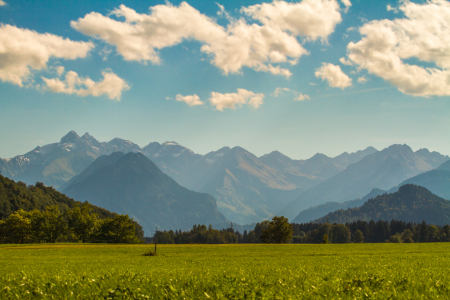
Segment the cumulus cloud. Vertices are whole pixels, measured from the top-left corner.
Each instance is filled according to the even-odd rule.
[[[4,6],[8,4],[2,0],[0,0],[0,6]]]
[[[294,100],[299,101],[310,99],[311,98],[307,95],[305,95],[297,91],[286,88],[277,87],[274,92],[273,95],[274,97],[278,97],[284,94],[284,92],[289,92],[294,94],[295,95]]]
[[[244,13],[261,22],[261,23],[270,27],[284,31],[288,31],[297,36],[303,36],[313,40],[320,38],[325,39],[333,32],[336,25],[342,21],[339,9],[339,4],[334,0],[304,0],[298,3],[290,3],[282,1],[275,1],[271,3],[266,3],[254,5],[246,8],[241,9]]]
[[[343,57],[339,59],[341,60],[340,61],[343,65],[352,66],[353,64],[352,62]]]
[[[256,94],[250,91],[243,89],[238,89],[236,93],[227,93],[223,94],[215,92],[212,92],[209,101],[217,110],[221,111],[225,108],[235,109],[237,105],[239,107],[245,104],[254,108],[255,109],[259,108],[263,104],[264,94],[260,93]]]
[[[337,0],[304,0],[299,3],[287,3],[283,1],[276,1],[271,4],[263,4],[242,8],[242,12],[262,24],[253,23],[249,24],[243,19],[236,20],[228,18],[229,23],[227,27],[220,26],[215,21],[184,2],[177,6],[168,3],[151,7],[151,14],[140,14],[122,4],[110,14],[125,20],[119,21],[95,12],[90,13],[79,19],[71,22],[71,26],[82,33],[102,40],[111,45],[115,46],[117,51],[126,60],[133,61],[150,62],[154,64],[160,64],[161,60],[158,50],[176,45],[187,39],[199,41],[202,45],[201,51],[209,55],[212,64],[221,69],[226,74],[240,72],[242,67],[248,67],[256,70],[289,77],[292,72],[275,64],[286,63],[296,64],[300,57],[309,53],[297,40],[298,35],[312,41],[320,38],[324,40],[334,31],[335,25],[342,21]],[[226,14],[223,6],[219,5],[220,10],[219,14]]]
[[[359,83],[363,84],[367,82],[367,79],[363,76],[362,76],[358,78],[357,81]]]
[[[282,96],[284,91],[288,92],[292,91],[288,88],[285,88],[277,87],[274,92],[274,94],[273,92],[274,97],[279,97],[281,94]]]
[[[359,31],[363,37],[359,42],[347,44],[348,56],[351,61],[370,73],[378,76],[389,82],[396,87],[403,93],[415,96],[445,96],[450,94],[450,2],[443,0],[430,0],[423,4],[419,4],[403,1],[398,9],[404,13],[404,18],[392,20],[376,20],[362,26]],[[412,59],[433,64],[434,66],[423,67],[420,63],[413,64],[405,60]]]
[[[93,81],[89,77],[83,78],[73,71],[70,71],[66,73],[64,81],[57,78],[50,79],[43,77],[42,78],[46,86],[45,89],[55,93],[74,94],[81,96],[100,96],[105,95],[112,100],[120,100],[122,92],[129,89],[128,84],[122,79],[111,71],[102,71],[103,80],[98,82]]]
[[[306,95],[299,93],[294,100],[299,101],[309,100],[311,98],[307,95]]]
[[[350,0],[341,0],[341,1],[347,8],[351,6],[352,5]]]
[[[41,34],[31,30],[18,28],[14,26],[0,24],[0,80],[22,86],[24,81],[28,80],[31,76],[31,69],[36,70],[46,69],[48,60],[52,57],[66,59],[71,59],[84,58],[94,46],[91,42],[77,42],[47,33]]]
[[[317,78],[321,78],[323,80],[327,80],[329,85],[329,86],[344,89],[352,85],[352,79],[348,77],[345,73],[344,74],[339,66],[328,63],[323,63],[322,67],[316,70],[315,75]]]
[[[204,105],[203,104],[205,103],[199,100],[201,99],[196,95],[197,94],[184,96],[180,94],[176,95],[176,101],[184,102],[190,106]]]

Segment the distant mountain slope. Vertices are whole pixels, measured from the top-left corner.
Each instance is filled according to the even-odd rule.
[[[363,206],[349,209],[336,211],[314,221],[323,222],[327,221],[332,222],[343,223],[357,220],[370,221],[385,220],[390,221],[392,219],[418,223],[424,221],[428,224],[432,224],[441,225],[450,224],[450,201],[446,200],[435,195],[425,188],[410,184],[401,186],[398,192],[380,195],[367,201]]]
[[[292,223],[305,223],[313,221],[331,212],[338,210],[351,208],[358,207],[362,206],[366,201],[375,197],[381,194],[385,193],[385,191],[378,189],[373,189],[370,193],[360,199],[351,200],[342,203],[336,202],[329,202],[316,206],[310,208],[302,211],[293,219]]]
[[[119,139],[115,139],[107,143],[101,143],[87,133],[81,137],[75,132],[71,131],[62,138],[60,142],[38,147],[24,155],[17,156],[12,159],[0,159],[0,171],[6,176],[17,181],[22,181],[28,184],[33,184],[37,182],[42,182],[47,185],[56,188],[60,187],[74,176],[80,173],[94,161],[99,156],[112,153],[119,150],[124,152],[139,151],[139,147],[131,142]]]
[[[414,153],[408,145],[392,145],[390,147],[366,156],[356,163],[350,165],[342,172],[314,187],[310,188],[286,206],[286,207],[278,213],[292,219],[301,211],[310,207],[332,201],[337,202],[344,202],[353,199],[362,197],[368,193],[374,188],[378,188],[386,190],[398,184],[406,179],[426,171],[432,170],[450,158],[449,157],[419,150],[418,153]]]
[[[406,180],[401,183],[396,187],[392,188],[389,192],[394,192],[398,190],[400,186],[407,184],[413,184],[421,186],[426,188],[436,195],[445,199],[450,200],[450,160],[449,160],[437,168],[437,169],[422,173]]]
[[[130,153],[123,155],[114,153],[109,157],[101,157],[99,162],[94,162],[92,166],[73,179],[73,184],[69,185],[64,191],[69,196],[82,201],[86,200],[92,203],[120,213],[125,213],[139,222],[147,233],[153,231],[156,226],[160,229],[189,229],[194,224],[211,224],[227,222],[226,218],[217,210],[216,202],[212,196],[191,191],[181,186],[168,176],[162,173],[156,165],[141,153]]]
[[[366,156],[378,152],[374,147],[369,147],[364,150],[349,154],[346,152],[336,157],[332,158],[322,154],[317,154],[306,160],[293,160],[277,151],[272,152],[259,158],[263,163],[279,172],[301,187],[309,188],[315,185],[319,182],[328,179],[344,170],[349,164],[359,161]]]
[[[278,209],[286,204],[300,194],[303,189],[298,188],[295,184],[275,170],[262,163],[256,156],[242,148],[238,147],[232,148],[225,147],[217,151],[209,153],[204,156],[204,169],[193,186],[197,190],[207,192],[216,198],[220,210],[229,220],[242,224],[246,224],[260,221],[264,219],[271,218]]]

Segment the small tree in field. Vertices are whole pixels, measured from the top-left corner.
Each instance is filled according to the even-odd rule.
[[[287,218],[283,216],[279,217],[275,216],[269,224],[267,228],[262,231],[261,239],[263,243],[288,243],[292,238],[292,228]]]
[[[357,229],[354,235],[354,242],[357,243],[363,243],[364,241],[364,236],[362,232],[358,229],[358,231]]]

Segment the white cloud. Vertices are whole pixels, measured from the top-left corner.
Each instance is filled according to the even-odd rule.
[[[283,95],[284,92],[289,92],[294,94],[295,95],[294,100],[299,101],[310,99],[311,98],[307,95],[301,94],[300,92],[286,88],[277,87],[274,92],[273,95],[274,97],[278,97],[282,95]]]
[[[387,11],[393,11],[394,13],[398,13],[398,9],[393,7],[392,6],[388,4],[387,7]]]
[[[8,4],[2,0],[0,0],[0,6],[4,6]]]
[[[367,82],[368,80],[363,76],[362,76],[358,78],[357,81],[359,83],[363,84]]]
[[[202,105],[205,103],[199,100],[201,99],[196,95],[197,94],[184,96],[180,94],[176,95],[176,101],[184,102],[190,106]]]
[[[304,0],[298,3],[290,3],[283,1],[275,1],[271,3],[266,3],[250,6],[240,10],[254,19],[259,21],[263,24],[272,28],[284,31],[288,31],[297,36],[303,36],[313,40],[320,38],[325,40],[333,31],[336,25],[341,22],[341,15],[339,11],[339,5],[337,1],[333,0]]]
[[[274,92],[274,94],[273,92],[274,97],[280,97],[278,96],[283,95],[284,90],[285,91],[287,92],[292,91],[288,88],[285,88],[277,87]]]
[[[323,80],[327,80],[329,84],[329,86],[344,89],[352,85],[352,79],[348,77],[345,73],[344,74],[339,66],[328,63],[323,63],[322,67],[316,70],[315,75],[317,78],[321,78]]]
[[[362,26],[359,31],[363,37],[358,43],[348,43],[348,58],[361,68],[386,80],[396,87],[403,93],[415,96],[441,96],[450,95],[450,2],[443,0],[431,0],[423,4],[419,4],[403,1],[399,8],[404,14],[404,18],[392,20],[376,20]],[[420,63],[412,64],[404,60],[412,59],[433,64],[436,67],[423,67]]]
[[[347,8],[352,6],[351,1],[349,0],[341,0],[341,1]]]
[[[46,69],[48,60],[52,57],[66,59],[71,59],[84,58],[87,54],[94,46],[91,42],[77,42],[54,35],[48,33],[42,34],[26,29],[21,29],[14,26],[0,24],[0,80],[23,86],[23,82],[29,79],[32,75],[30,69],[37,70]]]
[[[150,14],[140,14],[123,5],[110,13],[117,17],[123,17],[125,21],[118,21],[95,12],[90,13],[79,19],[70,23],[72,27],[86,35],[98,38],[115,47],[125,60],[149,62],[160,65],[161,60],[158,50],[176,45],[187,39],[192,39],[198,41],[202,44],[201,51],[210,55],[211,63],[221,69],[226,74],[240,72],[242,67],[248,67],[256,70],[289,77],[292,72],[275,64],[286,63],[295,64],[301,56],[309,53],[299,42],[295,36],[301,36],[311,40],[319,38],[324,40],[334,31],[335,25],[342,21],[337,0],[303,0],[302,2],[294,4],[281,1],[242,8],[242,12],[261,22],[262,26],[255,23],[249,24],[243,19],[235,20],[228,18],[229,23],[226,28],[217,24],[216,21],[202,14],[184,1],[178,7],[169,4],[152,6]],[[226,14],[224,7],[218,4],[220,9],[219,14]]]
[[[62,76],[60,75],[64,74],[65,68],[62,66],[58,66],[53,68],[56,70],[58,76]]]
[[[225,108],[235,109],[237,105],[240,107],[245,104],[252,107],[256,109],[263,104],[264,94],[260,93],[256,94],[250,91],[243,89],[238,89],[236,93],[229,93],[223,94],[215,92],[212,92],[209,101],[217,110],[221,111]]]
[[[42,78],[46,86],[45,90],[48,90],[55,93],[75,94],[79,96],[100,96],[105,95],[112,100],[120,100],[122,92],[130,88],[126,82],[111,71],[102,71],[103,81],[95,82],[88,77],[85,78],[79,77],[77,73],[73,71],[68,71],[65,76],[65,80],[61,80],[58,78],[54,78],[50,79],[43,77]]]
[[[306,95],[299,93],[301,94],[298,94],[294,100],[299,101],[309,100],[311,98],[307,95]]]
[[[343,65],[352,66],[353,64],[352,62],[343,57],[339,59],[341,60],[340,61]]]

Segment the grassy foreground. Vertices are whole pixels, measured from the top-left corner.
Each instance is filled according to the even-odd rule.
[[[148,245],[83,245],[79,244],[35,245],[0,245],[0,299],[222,299],[445,299],[450,297],[450,243],[430,244],[357,244],[335,245],[217,245],[159,246],[157,257],[141,256],[150,249]]]

